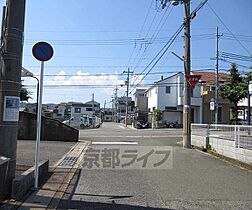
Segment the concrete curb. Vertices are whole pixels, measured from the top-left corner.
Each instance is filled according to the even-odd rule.
[[[246,170],[252,173],[252,165],[245,163],[235,159],[230,158],[214,152],[210,150],[206,150],[206,151],[199,147],[193,145],[193,147],[191,148],[198,150],[200,152],[215,158],[223,161],[229,164],[242,169],[245,170]]]
[[[31,193],[27,198],[27,199],[22,202],[9,202],[8,207],[3,209],[18,209],[22,210],[33,209],[56,209],[58,205],[69,185],[81,162],[79,159],[82,157],[82,153],[86,150],[90,143],[91,142],[79,142],[71,148],[69,152],[64,156],[56,167],[52,169],[52,175],[42,187],[38,190]],[[65,166],[59,165],[68,157],[77,157],[76,161],[72,162],[69,166]]]

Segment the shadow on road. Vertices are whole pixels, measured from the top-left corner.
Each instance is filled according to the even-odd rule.
[[[80,168],[76,173],[69,186],[63,197],[60,201],[58,206],[57,209],[75,209],[82,210],[80,209],[91,210],[142,210],[152,210],[165,209],[163,208],[156,208],[139,206],[123,204],[117,204],[115,200],[120,199],[130,198],[134,196],[128,195],[116,195],[96,194],[85,194],[75,193],[77,187],[79,182],[81,172]],[[107,197],[111,202],[112,203],[93,202],[89,201],[77,200],[73,200],[73,196],[81,196],[102,197]]]

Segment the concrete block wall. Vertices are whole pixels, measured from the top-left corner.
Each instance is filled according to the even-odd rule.
[[[11,198],[15,200],[21,200],[26,194],[29,189],[34,185],[35,177],[35,167],[32,167],[23,173],[19,176],[15,177],[12,182],[12,187]],[[39,179],[40,181],[47,176],[49,168],[49,160],[48,160],[39,164]]]
[[[227,157],[235,159],[245,163],[252,164],[252,150],[247,149],[243,148],[236,148],[235,141],[232,141],[220,139],[216,137],[211,137],[211,134],[209,137],[209,143],[214,151],[217,153]],[[192,135],[191,138],[192,145],[194,145],[198,147],[204,147],[206,139],[204,136],[202,136]]]
[[[71,127],[60,122],[60,121],[44,117],[42,117],[41,136],[41,140],[52,141],[71,141],[78,142],[79,132],[78,130]],[[24,112],[20,112],[19,124],[18,137],[19,140],[35,140],[36,138],[36,115],[31,113]]]
[[[205,143],[205,137],[201,136],[193,135],[191,137],[191,144],[201,148],[202,147],[204,147]]]

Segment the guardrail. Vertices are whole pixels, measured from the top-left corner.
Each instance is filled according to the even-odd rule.
[[[192,130],[191,135],[193,145],[207,149],[211,148],[218,153],[226,156],[240,160],[245,162],[252,163],[252,126],[236,125],[232,125],[210,124],[192,124],[191,127]]]

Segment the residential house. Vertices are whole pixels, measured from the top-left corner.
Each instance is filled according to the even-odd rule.
[[[102,118],[104,122],[112,122],[113,120],[113,108],[106,108],[101,110],[102,114]]]
[[[148,119],[148,97],[146,95],[146,89],[136,89],[135,94],[134,92],[135,100],[135,119],[137,119],[147,121]]]
[[[54,116],[53,114],[54,119],[57,119],[62,121],[65,120],[69,119],[72,117],[74,117],[76,119],[80,119],[81,117],[81,115],[87,115],[90,117],[92,117],[94,115],[100,116],[100,103],[99,103],[95,101],[89,101],[85,103],[79,102],[69,102],[67,103],[63,102],[56,106],[54,110],[53,109]]]
[[[146,92],[148,99],[148,108],[151,113],[153,110],[159,108],[162,112],[162,121],[175,122],[182,124],[183,114],[183,104],[184,74],[180,72],[165,78],[161,77],[161,80],[154,83],[154,85],[149,88]],[[199,84],[192,90],[191,97],[191,122],[200,123],[202,122],[202,101],[200,89]]]
[[[113,102],[113,106],[115,115],[115,119],[113,119],[117,122],[119,122],[125,119],[126,111],[126,105],[127,97],[123,96],[124,97],[118,97],[111,102]],[[128,96],[128,114],[129,116],[133,115],[134,117],[134,111],[135,103],[130,96],[129,98]]]
[[[87,116],[91,117],[95,115],[98,115],[100,112],[100,103],[99,103],[95,101],[91,101],[84,103],[72,102],[71,105],[70,110],[71,108],[70,114],[71,112],[71,117],[74,117],[76,119],[80,119],[82,115],[89,115]]]
[[[210,102],[215,100],[216,77],[216,72],[192,72],[191,74],[197,75],[201,76],[199,84],[201,86],[202,104],[202,123],[214,123],[215,121],[215,111],[211,110],[210,109]],[[225,99],[224,99],[219,96],[218,99],[218,123],[223,124],[229,124],[230,120],[230,104],[229,100]],[[229,74],[223,73],[219,73],[218,77],[220,87],[224,83],[228,75]]]
[[[53,116],[53,110],[50,108],[52,108],[52,104],[42,104],[42,108],[41,110],[42,116],[49,117],[47,118],[52,118]],[[25,108],[22,109],[22,110],[30,113],[37,114],[36,112],[37,108],[37,103],[27,103]]]

